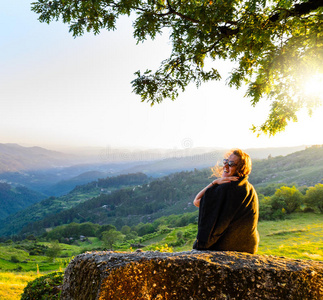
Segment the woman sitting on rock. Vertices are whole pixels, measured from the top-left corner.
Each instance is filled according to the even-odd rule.
[[[254,188],[248,181],[248,175],[250,174],[252,164],[249,155],[239,149],[228,152],[223,161],[222,176],[212,181],[211,183],[198,193],[193,202],[195,206],[199,207],[198,231],[196,241],[194,242],[193,249],[202,250],[231,251],[246,252],[254,254],[258,251],[259,237],[257,227],[259,211],[257,194]]]

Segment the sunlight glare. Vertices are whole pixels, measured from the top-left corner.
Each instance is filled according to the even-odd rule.
[[[311,77],[305,82],[304,89],[305,94],[309,96],[318,97],[322,102],[323,100],[323,74],[319,73],[321,74],[317,74]]]

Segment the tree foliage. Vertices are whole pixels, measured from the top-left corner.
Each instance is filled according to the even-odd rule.
[[[111,249],[113,248],[113,244],[118,241],[122,240],[123,236],[122,233],[114,229],[109,229],[111,230],[102,232],[102,240],[105,248]]]
[[[62,241],[64,239],[79,239],[81,235],[85,236],[89,236],[93,237],[100,233],[99,230],[102,228],[97,224],[95,224],[87,222],[79,224],[77,223],[72,222],[72,223],[65,225],[58,226],[42,235],[48,240],[58,240]]]
[[[277,189],[271,200],[271,206],[275,209],[283,209],[289,214],[300,208],[301,203],[302,205],[302,200],[303,196],[301,193],[295,186],[291,187],[282,186],[280,189]]]
[[[32,10],[38,14],[40,21],[49,23],[54,20],[61,20],[68,25],[74,37],[83,35],[85,31],[99,34],[102,29],[115,30],[117,19],[122,15],[134,16],[134,36],[139,43],[149,38],[153,39],[159,34],[168,33],[172,46],[172,51],[169,57],[163,61],[157,71],[148,70],[135,72],[137,78],[132,81],[134,92],[140,95],[143,101],[147,101],[152,104],[161,102],[166,98],[175,99],[180,91],[184,91],[187,85],[193,82],[199,87],[203,82],[222,78],[216,66],[219,59],[229,60],[236,63],[228,80],[229,86],[238,88],[244,83],[248,85],[246,96],[251,97],[251,104],[255,105],[264,97],[271,99],[271,108],[267,120],[259,127],[253,127],[254,131],[262,132],[272,135],[284,129],[289,121],[297,121],[297,111],[303,107],[307,107],[310,114],[312,108],[318,105],[319,99],[315,97],[309,97],[304,94],[302,87],[308,76],[323,71],[323,24],[322,20],[323,4],[321,0],[296,1],[290,0],[239,0],[220,1],[206,0],[202,1],[172,0],[86,0],[82,1],[72,0],[39,0],[32,4]],[[205,67],[206,62],[210,69]]]
[[[54,241],[52,241],[51,244],[48,249],[46,253],[46,254],[49,259],[49,260],[53,261],[58,257],[62,250],[60,246],[58,241],[56,240]]]
[[[306,192],[305,199],[305,203],[310,207],[319,209],[320,212],[323,213],[323,184],[321,184],[319,183],[313,187],[309,187],[309,188]]]

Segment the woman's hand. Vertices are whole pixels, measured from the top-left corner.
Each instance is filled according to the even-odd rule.
[[[218,178],[213,181],[212,180],[212,185],[218,184],[219,185],[225,183],[227,183],[233,181],[238,181],[239,179],[239,177],[237,176],[230,176],[228,177],[224,177]]]
[[[212,186],[216,185],[216,184],[220,185],[221,184],[239,180],[239,177],[237,176],[230,176],[228,177],[224,177],[218,178],[213,181],[207,186],[197,194],[193,202],[193,204],[197,207],[199,207],[200,203],[200,201],[206,190]]]

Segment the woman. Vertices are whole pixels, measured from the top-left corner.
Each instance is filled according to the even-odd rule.
[[[239,149],[228,152],[223,162],[224,163],[221,177],[214,180],[206,187],[198,193],[193,202],[195,206],[199,207],[198,233],[193,248],[199,250],[236,251],[254,254],[258,251],[259,237],[257,227],[259,210],[257,193],[254,188],[248,181],[248,176],[251,171],[251,160],[248,154]]]

